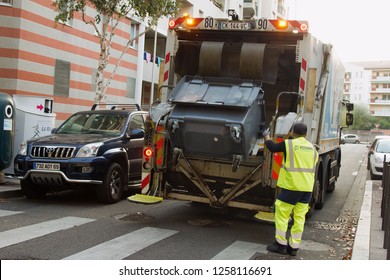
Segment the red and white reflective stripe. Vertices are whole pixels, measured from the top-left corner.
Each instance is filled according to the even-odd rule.
[[[282,165],[283,161],[284,153],[274,153],[273,156],[272,171],[271,175],[272,179],[277,180],[279,176],[280,169]],[[279,143],[283,141],[283,138],[276,138],[276,142]]]
[[[163,81],[163,85],[168,85],[169,72],[170,64],[170,59],[171,53],[169,52],[167,52],[165,56],[164,69]]]
[[[299,88],[301,92],[304,92],[305,90],[306,81],[307,65],[307,61],[303,58],[302,57],[301,68],[300,77]]]
[[[150,186],[150,173],[148,172],[144,172],[142,173],[142,177],[141,190],[142,194],[146,194],[149,190]]]

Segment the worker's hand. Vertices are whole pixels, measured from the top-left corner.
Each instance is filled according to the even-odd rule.
[[[263,137],[265,138],[269,137],[270,133],[270,128],[267,128],[262,134]]]

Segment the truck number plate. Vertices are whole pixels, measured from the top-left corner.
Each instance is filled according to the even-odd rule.
[[[60,164],[56,163],[34,163],[34,169],[43,170],[60,170]]]
[[[248,30],[253,29],[253,26],[251,22],[218,22],[218,29],[223,29],[244,30]]]

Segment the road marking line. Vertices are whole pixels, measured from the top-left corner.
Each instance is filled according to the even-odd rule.
[[[120,260],[141,250],[153,244],[171,236],[177,233],[177,231],[150,227],[146,227],[136,231],[123,235],[80,252],[65,258],[65,259],[82,260]]]
[[[25,241],[39,237],[58,231],[67,229],[87,223],[94,221],[93,219],[82,218],[76,217],[65,217],[59,219],[53,220],[31,225],[13,229],[5,231],[0,233],[0,248],[2,248]]]
[[[4,210],[0,210],[0,217],[2,217],[14,215],[23,213],[25,212],[20,211],[16,211]]]
[[[248,260],[256,253],[262,253],[267,254],[266,245],[260,244],[241,241],[237,241],[222,251],[212,258],[212,259],[217,260]]]

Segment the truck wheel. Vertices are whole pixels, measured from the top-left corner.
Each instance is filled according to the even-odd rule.
[[[118,163],[114,163],[109,166],[107,171],[102,185],[99,185],[97,189],[97,197],[100,202],[110,204],[115,203],[121,200],[123,195],[123,191],[124,181],[123,171],[121,167]]]
[[[326,179],[320,178],[323,180],[319,181],[323,183],[319,186],[319,197],[318,201],[316,205],[316,209],[322,209],[325,204],[325,200],[327,189],[326,185],[324,180]],[[326,174],[325,175],[326,177]]]
[[[47,192],[47,190],[33,183],[30,179],[25,179],[27,180],[22,180],[20,181],[21,189],[25,197],[29,198],[30,199],[38,199],[43,198],[46,196]]]
[[[320,183],[316,176],[316,178],[311,199],[309,203],[309,209],[307,213],[306,214],[306,219],[310,219],[315,211],[316,207],[316,197],[318,196],[318,192],[320,187]]]

